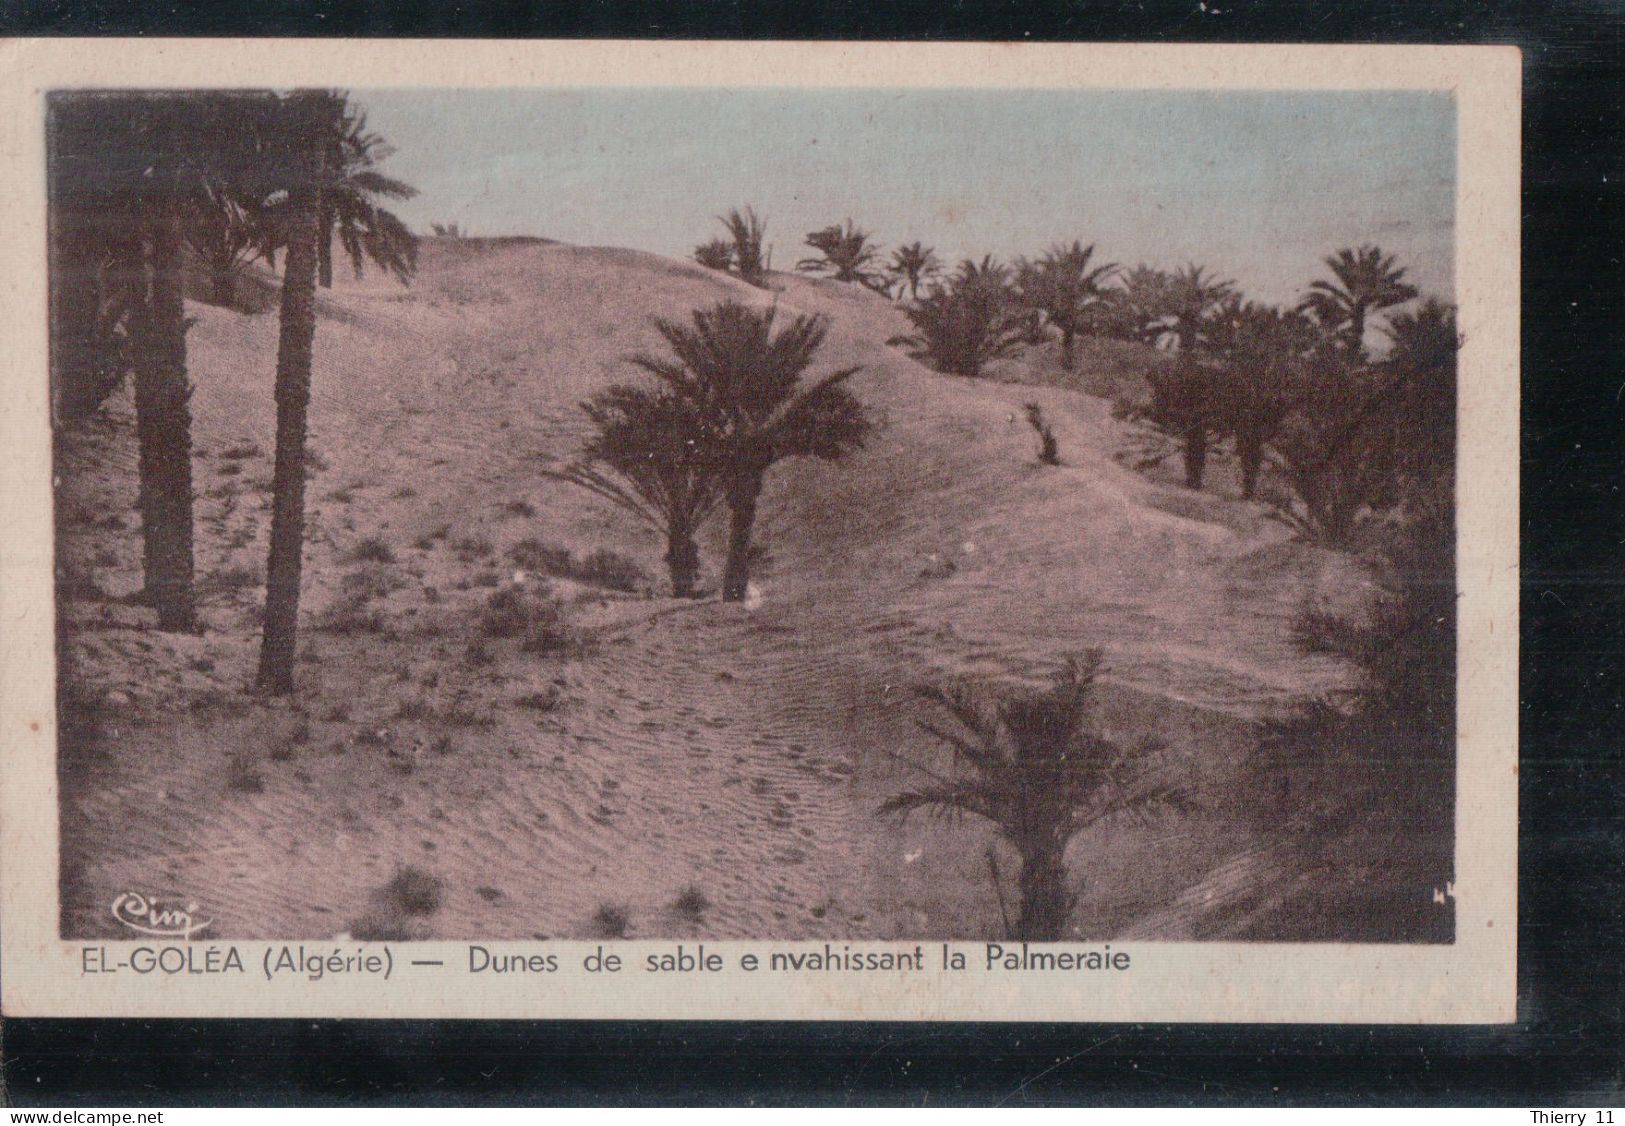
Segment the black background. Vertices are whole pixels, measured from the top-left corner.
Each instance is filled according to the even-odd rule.
[[[1621,1102],[1622,865],[1620,743],[1625,740],[1625,364],[1621,364],[1621,232],[1617,204],[1625,144],[1620,66],[1625,57],[1625,1],[1536,3],[1302,2],[1141,2],[872,4],[872,0],[514,3],[163,3],[0,0],[0,31],[9,34],[492,37],[1508,43],[1524,49],[1523,552],[1519,1023],[1485,1028],[1097,1025],[7,1020],[1,1030],[6,1096],[14,1105],[359,1104],[774,1104],[1531,1105],[1588,1108]]]

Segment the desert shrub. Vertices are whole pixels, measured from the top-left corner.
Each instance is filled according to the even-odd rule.
[[[226,776],[227,787],[234,791],[245,793],[259,793],[264,791],[264,780],[254,757],[246,752],[232,755],[228,761]]]
[[[636,562],[623,554],[607,549],[600,548],[593,551],[579,561],[575,566],[572,577],[587,583],[622,592],[634,592],[647,582],[648,576]]]
[[[504,504],[502,511],[507,516],[522,518],[535,518],[537,509],[530,503],[522,499],[515,499]]]
[[[1018,301],[1010,286],[1008,270],[987,257],[979,264],[966,260],[948,283],[906,307],[905,312],[914,326],[914,333],[891,338],[889,344],[906,346],[912,356],[941,372],[971,378],[980,378],[986,365],[1017,350],[1030,338],[1036,324],[1035,314]]]
[[[520,651],[545,656],[572,656],[585,654],[591,649],[590,638],[569,622],[563,602],[544,589],[533,591],[518,587],[508,587],[491,593],[480,618],[480,631],[484,636],[494,638],[521,638]]]
[[[397,942],[410,941],[420,936],[420,920],[436,913],[441,907],[444,890],[443,880],[414,866],[405,866],[398,869],[390,881],[373,893],[371,904],[365,914],[350,924],[350,933],[359,941]]]
[[[438,911],[441,905],[444,883],[441,879],[413,866],[405,866],[398,870],[382,891],[383,895],[403,913],[411,915],[429,915]]]
[[[722,271],[730,270],[733,262],[734,245],[731,241],[724,239],[713,239],[696,247],[693,253],[694,260],[706,268]]]
[[[533,538],[528,538],[513,545],[507,553],[510,560],[521,569],[560,578],[564,578],[623,592],[636,591],[646,584],[648,576],[633,559],[612,550],[600,548],[579,559],[566,547],[545,543]],[[559,474],[565,479],[575,480],[567,475]]]
[[[541,656],[583,656],[591,652],[593,645],[592,638],[569,622],[562,602],[556,599],[548,599],[539,603],[527,626],[520,647],[523,652]]]
[[[593,916],[593,923],[598,936],[609,939],[621,939],[626,937],[630,924],[630,911],[625,905],[607,903],[599,906]]]
[[[567,576],[574,564],[573,554],[569,548],[544,542],[535,538],[526,538],[512,545],[507,552],[508,559],[523,570],[557,576]]]
[[[1052,428],[1043,415],[1042,408],[1036,401],[1025,404],[1026,419],[1039,438],[1040,446],[1038,457],[1041,463],[1047,465],[1059,465],[1058,443]]]
[[[221,568],[206,575],[198,584],[199,594],[230,591],[260,586],[262,582],[262,574],[257,568],[241,565],[236,565]]]
[[[389,565],[380,563],[370,563],[347,572],[340,579],[340,591],[343,596],[365,601],[386,597],[402,585],[401,579]]]
[[[511,638],[520,636],[525,632],[543,602],[542,598],[520,587],[506,587],[493,592],[487,599],[480,618],[480,631],[486,636],[496,638]]]
[[[1060,940],[1073,903],[1063,862],[1068,842],[1091,825],[1110,818],[1141,819],[1192,807],[1182,790],[1163,779],[1156,740],[1148,740],[1128,749],[1094,732],[1088,707],[1102,654],[1097,650],[1066,660],[1047,690],[1007,694],[989,703],[967,688],[920,687],[920,696],[952,718],[953,726],[943,727],[934,720],[918,720],[920,727],[950,749],[962,773],[952,777],[928,770],[929,784],[894,795],[879,810],[905,816],[920,809],[945,814],[969,813],[992,823],[1020,857],[1018,918],[1008,926],[1015,938],[1034,941]]]
[[[380,537],[372,536],[361,540],[352,550],[349,557],[355,562],[372,562],[390,564],[396,562],[396,556],[391,546]]]
[[[695,885],[688,885],[675,899],[672,906],[676,913],[691,919],[698,919],[710,908],[711,904],[707,896]]]
[[[400,579],[387,564],[369,563],[344,574],[340,581],[339,595],[316,620],[317,627],[330,633],[381,633],[387,630],[386,619],[381,609],[372,605],[375,600],[385,597],[400,586]]]
[[[452,551],[461,562],[468,563],[491,556],[495,549],[490,540],[482,536],[460,538],[452,543]]]
[[[549,712],[556,709],[561,701],[562,695],[557,685],[549,685],[545,689],[525,694],[517,698],[514,702],[518,706],[541,712]]]

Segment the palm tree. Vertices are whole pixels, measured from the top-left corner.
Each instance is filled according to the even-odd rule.
[[[1120,286],[1106,291],[1100,313],[1107,333],[1118,338],[1156,344],[1159,337],[1166,304],[1165,294],[1169,284],[1169,275],[1163,271],[1142,264],[1120,276]]]
[[[602,392],[581,406],[596,428],[577,461],[563,470],[544,474],[586,489],[627,511],[667,538],[666,557],[674,598],[692,598],[701,560],[694,536],[722,499],[722,479],[711,451],[715,444],[705,418],[689,400],[664,386],[655,390],[620,384]]]
[[[891,338],[887,344],[907,346],[912,356],[945,373],[978,379],[989,362],[1014,352],[1032,337],[1036,316],[1021,306],[1010,289],[1010,270],[988,256],[978,262],[965,259],[945,287],[939,288],[904,309],[916,332]]]
[[[195,200],[220,178],[235,156],[237,113],[254,100],[247,94],[57,94],[50,100],[53,206],[53,366],[58,406],[77,410],[99,402],[126,370],[133,376],[143,541],[144,599],[157,608],[160,629],[186,631],[196,628],[191,423],[184,295],[186,227],[197,218]]]
[[[655,376],[704,421],[709,458],[715,463],[730,516],[730,532],[722,595],[724,601],[743,601],[748,587],[751,543],[758,502],[766,474],[776,462],[801,455],[835,460],[860,447],[871,427],[862,406],[844,385],[859,368],[843,368],[803,386],[800,381],[824,341],[829,324],[826,318],[799,316],[775,335],[776,306],[758,311],[730,300],[693,312],[691,326],[656,318],[655,326],[672,351],[672,358],[640,354],[631,361]]]
[[[1301,307],[1312,314],[1327,330],[1340,338],[1344,348],[1352,357],[1363,358],[1369,314],[1413,300],[1419,294],[1415,287],[1403,281],[1406,269],[1396,267],[1394,255],[1384,255],[1376,245],[1366,245],[1357,249],[1343,248],[1323,261],[1334,276],[1334,281],[1317,280],[1310,283],[1310,290]]]
[[[1242,499],[1253,500],[1267,447],[1305,391],[1304,363],[1314,351],[1320,338],[1314,324],[1298,310],[1283,310],[1235,297],[1229,298],[1215,314],[1209,328],[1210,347],[1222,373],[1215,416],[1218,428],[1233,435],[1242,478]]]
[[[831,274],[837,282],[857,282],[873,289],[878,283],[871,268],[880,251],[867,232],[855,227],[850,218],[845,221],[845,226],[835,225],[808,233],[805,240],[806,244],[819,252],[819,257],[803,259],[795,267],[802,272]]]
[[[322,250],[335,229],[358,272],[368,257],[405,283],[415,268],[416,242],[397,217],[375,206],[367,196],[371,175],[359,176],[379,151],[377,139],[364,131],[364,117],[352,112],[347,95],[338,92],[299,91],[283,101],[271,140],[273,178],[279,181],[264,215],[286,251],[281,299],[276,381],[277,420],[272,512],[264,628],[257,683],[272,695],[292,693],[302,562],[307,424],[316,320],[315,296]]]
[[[918,241],[898,247],[893,252],[891,260],[886,267],[887,272],[897,278],[900,284],[906,285],[910,299],[918,301],[921,285],[937,275],[941,269],[941,263],[931,248],[924,246]]]
[[[917,810],[972,814],[991,823],[1020,856],[1019,911],[1012,937],[1028,941],[1060,940],[1074,900],[1065,873],[1065,853],[1071,840],[1089,827],[1111,818],[1143,818],[1193,807],[1180,790],[1158,779],[1151,757],[1158,745],[1151,740],[1129,750],[1091,731],[1089,702],[1102,655],[1098,649],[1066,660],[1045,691],[1011,694],[990,705],[965,688],[923,687],[918,694],[948,713],[957,725],[949,728],[921,719],[918,726],[951,749],[955,766],[968,768],[965,773],[933,774],[932,784],[894,795],[880,807],[880,813],[907,815]]]
[[[1204,351],[1215,315],[1235,293],[1233,283],[1208,272],[1202,267],[1192,263],[1170,274],[1160,275],[1141,283],[1155,286],[1134,298],[1152,302],[1143,312],[1150,316],[1143,331],[1150,340],[1176,353],[1173,365],[1148,375],[1152,398],[1143,415],[1153,424],[1180,439],[1187,487],[1199,490],[1203,485],[1210,430],[1217,424],[1214,366]]]
[[[765,232],[765,220],[760,219],[748,205],[741,211],[735,208],[719,220],[727,229],[734,246],[733,264],[741,279],[758,288],[765,288],[768,259],[764,246]]]
[[[210,284],[210,302],[228,309],[235,304],[238,278],[249,263],[268,253],[262,232],[257,229],[247,209],[232,193],[227,184],[219,180],[210,180],[198,184],[186,230],[187,240],[193,252],[207,273]]]
[[[1086,328],[1104,298],[1103,284],[1119,269],[1115,262],[1091,267],[1094,245],[1084,246],[1076,240],[1070,246],[1058,245],[1053,247],[1041,258],[1021,271],[1022,297],[1061,331],[1062,345],[1062,368],[1070,372],[1074,367],[1074,337]]]
[[[377,172],[375,167],[393,152],[378,135],[368,132],[365,113],[346,102],[338,127],[328,135],[327,174],[319,206],[318,243],[319,285],[330,289],[333,281],[333,242],[336,237],[353,263],[357,278],[362,277],[363,263],[369,259],[403,279],[413,272],[418,241],[395,215],[379,207],[378,200],[405,200],[417,195],[415,188]]]

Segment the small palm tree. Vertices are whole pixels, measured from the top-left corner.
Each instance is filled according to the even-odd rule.
[[[667,388],[652,389],[617,384],[581,405],[596,428],[577,461],[563,470],[544,474],[588,490],[629,512],[666,538],[666,561],[675,598],[693,597],[700,561],[695,534],[722,500],[722,478],[712,452],[716,443],[705,418],[688,399]]]
[[[895,248],[886,269],[906,289],[911,300],[919,300],[920,286],[940,273],[942,267],[932,248],[924,246],[918,241]]]
[[[805,243],[820,253],[818,257],[802,259],[796,266],[799,271],[832,275],[837,282],[857,282],[873,289],[879,283],[872,267],[880,252],[879,247],[872,242],[868,233],[855,227],[849,217],[843,226],[835,225],[808,233]]]
[[[890,339],[887,343],[909,347],[911,355],[942,372],[972,378],[980,378],[987,363],[1016,351],[1031,338],[1036,323],[1034,314],[1018,302],[1010,287],[1010,270],[987,256],[980,263],[964,260],[947,286],[936,289],[904,310],[917,331]]]
[[[706,268],[722,271],[728,271],[733,263],[734,245],[732,241],[718,238],[711,240],[696,247],[693,254],[694,260]]]
[[[1413,300],[1418,294],[1417,288],[1403,281],[1406,270],[1395,266],[1395,256],[1385,255],[1376,245],[1366,245],[1357,249],[1345,248],[1323,260],[1335,280],[1316,280],[1310,284],[1310,291],[1300,307],[1312,314],[1328,332],[1335,334],[1348,354],[1357,358],[1364,358],[1367,323],[1370,314]]]
[[[364,131],[364,116],[353,112],[345,93],[301,90],[284,98],[268,127],[264,221],[286,251],[281,294],[275,392],[277,412],[272,511],[264,624],[257,680],[271,695],[292,693],[302,566],[308,413],[316,322],[316,292],[322,254],[334,232],[360,272],[362,259],[370,258],[405,283],[415,269],[416,241],[396,217],[372,204],[370,163],[382,150],[377,139]]]
[[[1010,695],[990,705],[965,688],[923,687],[918,694],[953,717],[953,728],[922,719],[918,725],[949,748],[963,773],[935,776],[931,784],[893,796],[880,806],[880,813],[906,816],[917,810],[972,814],[991,823],[1020,856],[1019,911],[1012,937],[1028,941],[1060,940],[1074,900],[1065,872],[1065,854],[1071,839],[1095,824],[1111,818],[1143,818],[1191,809],[1192,804],[1178,788],[1159,780],[1153,756],[1159,745],[1151,740],[1129,750],[1092,732],[1089,702],[1102,657],[1098,649],[1065,660],[1048,690]]]
[[[640,354],[631,361],[659,379],[702,420],[707,459],[715,466],[730,513],[730,532],[722,595],[724,601],[743,601],[748,587],[752,537],[758,502],[767,472],[777,462],[800,455],[835,460],[860,447],[871,427],[862,406],[844,385],[859,369],[843,368],[803,386],[801,381],[828,333],[827,319],[800,315],[775,334],[776,306],[759,311],[729,300],[706,309],[694,310],[690,326],[657,318],[654,324],[672,351],[671,358]]]
[[[1148,374],[1152,398],[1143,416],[1181,441],[1187,488],[1202,488],[1211,429],[1218,425],[1215,369],[1206,347],[1214,317],[1235,294],[1234,285],[1193,263],[1172,273],[1146,277],[1145,282],[1154,285],[1137,299],[1153,302],[1144,310],[1151,317],[1144,331],[1153,342],[1176,353],[1173,365]]]
[[[1021,272],[1020,286],[1023,299],[1047,318],[1061,332],[1061,366],[1070,372],[1074,367],[1074,338],[1090,324],[1104,298],[1103,284],[1119,269],[1115,262],[1091,266],[1094,247],[1075,241],[1070,246],[1056,245],[1035,263],[1027,265]]]
[[[235,304],[238,278],[252,261],[269,253],[263,233],[254,223],[250,212],[220,180],[210,179],[197,184],[186,229],[187,241],[209,277],[211,303],[228,308]]]
[[[742,211],[735,209],[719,219],[727,229],[733,244],[733,266],[742,280],[759,288],[765,288],[768,257],[765,248],[765,220],[760,219],[748,205]]]

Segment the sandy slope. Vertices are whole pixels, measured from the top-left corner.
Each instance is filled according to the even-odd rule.
[[[102,705],[105,746],[65,772],[65,920],[73,933],[109,933],[108,902],[126,888],[193,899],[224,936],[325,936],[347,930],[395,868],[411,863],[446,880],[445,904],[422,928],[441,937],[591,936],[601,905],[625,905],[632,935],[997,937],[1001,929],[982,826],[879,820],[875,806],[912,779],[904,760],[941,761],[916,727],[911,684],[952,675],[1031,683],[1068,652],[1101,645],[1110,670],[1102,721],[1126,738],[1159,731],[1210,812],[1151,829],[1102,829],[1076,842],[1080,934],[1203,934],[1199,912],[1167,910],[1217,872],[1244,897],[1259,890],[1233,874],[1256,844],[1234,809],[1251,720],[1339,682],[1343,671],[1294,652],[1286,630],[1305,600],[1357,600],[1361,578],[1347,559],[1295,544],[1257,508],[1134,473],[1113,457],[1133,440],[1102,399],[1067,388],[1047,352],[1002,367],[1003,382],[968,383],[930,372],[883,342],[907,327],[898,309],[858,288],[786,276],[775,298],[698,267],[631,251],[550,245],[431,244],[411,289],[372,278],[325,294],[311,422],[322,469],[311,481],[302,692],[293,705],[249,697],[268,513],[275,319],[198,306],[188,345],[196,384],[199,571],[209,585],[203,638],[171,637],[144,629],[143,611],[95,597],[67,600],[69,675]],[[649,316],[677,317],[726,295],[833,318],[824,363],[864,365],[852,386],[885,427],[848,463],[783,465],[771,475],[760,528],[772,556],[755,609],[559,587],[601,642],[594,656],[543,660],[496,641],[490,666],[466,657],[489,584],[513,579],[503,551],[522,537],[630,552],[658,577],[660,544],[620,514],[535,472],[570,455],[583,433],[576,403],[599,386],[633,376],[623,357],[658,344]],[[119,596],[139,585],[139,551],[128,406],[121,401],[62,442],[62,565]],[[394,549],[385,635],[318,630],[358,542],[377,535]],[[1063,467],[1041,468],[1021,407],[1037,400],[1059,433]],[[711,904],[695,918],[671,905],[691,885]],[[233,756],[263,781],[259,793],[231,786]],[[514,702],[556,687],[562,703],[542,712]]]

